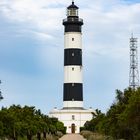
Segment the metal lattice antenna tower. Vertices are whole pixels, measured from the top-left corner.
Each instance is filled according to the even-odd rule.
[[[129,86],[134,89],[136,89],[139,85],[139,78],[138,63],[138,58],[137,43],[137,38],[134,38],[132,33],[132,37],[130,39],[130,66],[129,81]]]

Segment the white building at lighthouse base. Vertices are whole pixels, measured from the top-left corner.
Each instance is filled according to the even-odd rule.
[[[83,127],[86,121],[90,121],[93,117],[94,110],[91,107],[90,109],[78,108],[73,107],[71,108],[65,108],[58,110],[60,109],[55,108],[49,113],[49,117],[53,117],[58,118],[59,121],[63,122],[65,127],[66,127],[66,133],[80,133],[80,127]]]

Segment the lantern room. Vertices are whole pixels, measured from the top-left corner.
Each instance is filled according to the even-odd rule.
[[[68,7],[67,8],[67,17],[72,16],[77,16],[78,18],[78,9],[79,9],[74,3],[73,1],[72,4]]]

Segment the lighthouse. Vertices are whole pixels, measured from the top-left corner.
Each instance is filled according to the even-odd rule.
[[[83,20],[79,18],[78,13],[78,7],[72,1],[72,4],[68,7],[67,8],[67,18],[63,20],[64,30],[64,76],[63,95],[63,107],[66,108],[78,107],[82,108],[83,106],[83,92],[82,73],[82,30]]]
[[[49,114],[50,117],[54,117],[58,118],[59,121],[63,122],[67,133],[79,133],[80,131],[80,127],[83,127],[86,121],[90,121],[93,117],[93,113],[94,111],[92,108],[86,109],[83,106],[83,80],[82,73],[83,69],[82,60],[82,29],[83,21],[80,17],[79,19],[78,10],[79,9],[74,3],[74,1],[72,1],[71,5],[67,7],[67,17],[63,20],[62,24],[64,25],[64,73],[63,94],[63,105],[62,109],[60,109],[54,108]]]

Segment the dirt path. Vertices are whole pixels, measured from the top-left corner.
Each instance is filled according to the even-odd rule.
[[[85,139],[81,136],[82,135],[77,134],[67,134],[65,135],[58,140],[87,140]]]

